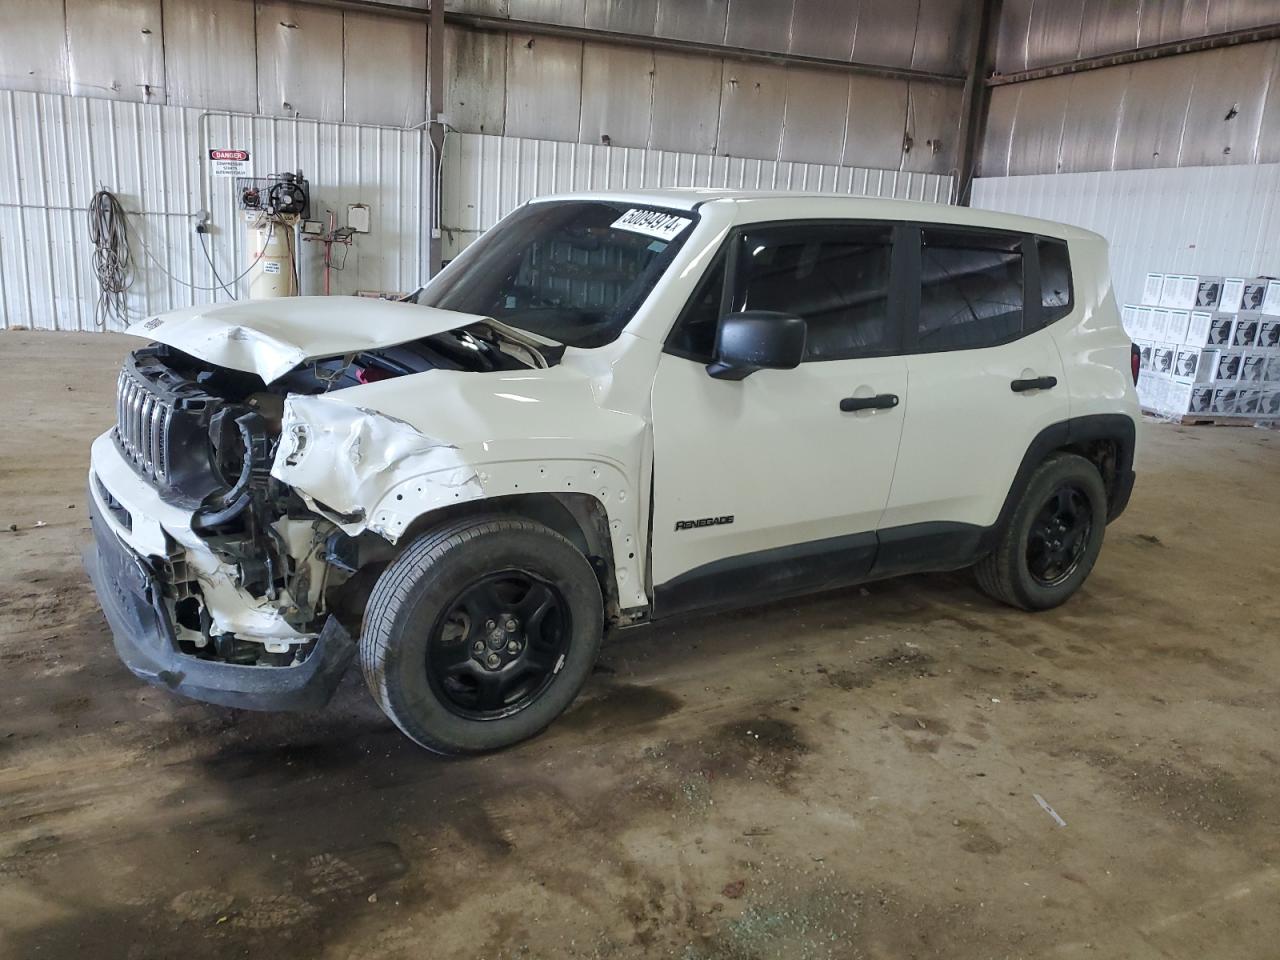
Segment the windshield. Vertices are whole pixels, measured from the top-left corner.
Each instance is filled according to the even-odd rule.
[[[569,346],[590,348],[607,344],[617,337],[686,239],[697,216],[691,212],[638,207],[622,202],[584,201],[553,201],[528,204],[476,241],[453,270],[419,294],[417,301],[428,306],[485,316]]]

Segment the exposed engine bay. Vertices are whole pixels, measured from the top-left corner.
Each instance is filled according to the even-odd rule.
[[[554,365],[559,352],[485,321],[397,345],[306,361],[268,384],[257,374],[214,364],[158,342],[131,353],[120,374],[113,442],[133,468],[170,504],[191,517],[189,544],[171,543],[163,576],[177,643],[182,653],[235,664],[292,665],[305,660],[328,615],[357,620],[373,575],[355,576],[362,568],[376,568],[392,556],[391,544],[371,531],[352,537],[271,472],[279,444],[287,396],[311,396],[437,369],[481,373]],[[234,622],[220,615],[214,596],[225,590],[252,597],[260,617]],[[99,494],[120,523],[128,525],[128,512],[116,505],[99,478]]]

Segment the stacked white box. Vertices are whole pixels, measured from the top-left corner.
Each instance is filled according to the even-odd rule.
[[[1243,286],[1243,294],[1239,311],[1261,311],[1265,302],[1267,291],[1270,281],[1265,278],[1257,278],[1246,281]]]
[[[1182,344],[1187,342],[1191,314],[1190,311],[1178,309],[1167,310],[1166,324],[1163,339],[1173,344]]]
[[[1232,333],[1231,346],[1235,348],[1244,349],[1256,346],[1262,314],[1251,311],[1242,311],[1236,315],[1236,319]]]
[[[1165,275],[1157,273],[1148,273],[1145,279],[1141,303],[1147,306],[1154,306],[1159,305],[1164,283]]]
[[[1224,278],[1219,301],[1215,309],[1223,312],[1234,313],[1242,309],[1242,302],[1245,280],[1241,278]]]
[[[1194,346],[1178,345],[1175,349],[1172,375],[1175,380],[1188,384],[1212,382],[1213,378],[1212,374],[1216,370],[1219,351]]]
[[[1139,349],[1139,399],[1144,409],[1169,417],[1192,415],[1280,420],[1280,280],[1164,273],[1148,273],[1140,303],[1127,304],[1122,311],[1125,329]]]
[[[1264,313],[1275,315],[1280,315],[1280,280],[1270,279],[1268,283],[1267,289],[1261,310]]]

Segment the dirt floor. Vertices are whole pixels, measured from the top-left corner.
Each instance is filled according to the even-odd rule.
[[[481,759],[447,762],[411,746],[373,706],[354,670],[329,708],[316,715],[258,715],[186,702],[135,681],[118,662],[78,561],[87,528],[84,488],[89,439],[109,425],[122,337],[0,333],[0,667],[0,956],[7,958],[501,958],[674,957],[683,960],[1060,957],[1264,958],[1280,954],[1280,682],[1279,433],[1247,428],[1143,426],[1137,491],[1084,591],[1059,611],[1030,616],[988,602],[963,575],[920,577],[617,634],[574,710],[535,742]]]

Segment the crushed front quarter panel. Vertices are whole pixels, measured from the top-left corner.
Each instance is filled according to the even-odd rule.
[[[455,446],[430,438],[405,421],[361,407],[333,401],[332,397],[293,395],[285,401],[280,446],[270,473],[308,499],[316,510],[353,536],[367,528],[394,542],[397,537],[377,522],[377,508],[391,489],[410,479],[450,493],[450,499],[473,499],[484,494],[476,470],[465,462]]]
[[[554,368],[479,375],[463,372],[435,370],[314,396],[292,395],[286,403],[280,444],[271,474],[294,489],[317,511],[353,537],[367,529],[395,544],[418,518],[450,505],[520,494],[585,494],[597,500],[608,520],[619,598],[625,607],[648,606],[643,574],[645,509],[636,479],[644,473],[648,422],[642,417],[600,405],[616,367],[608,362],[589,373],[570,360]]]

